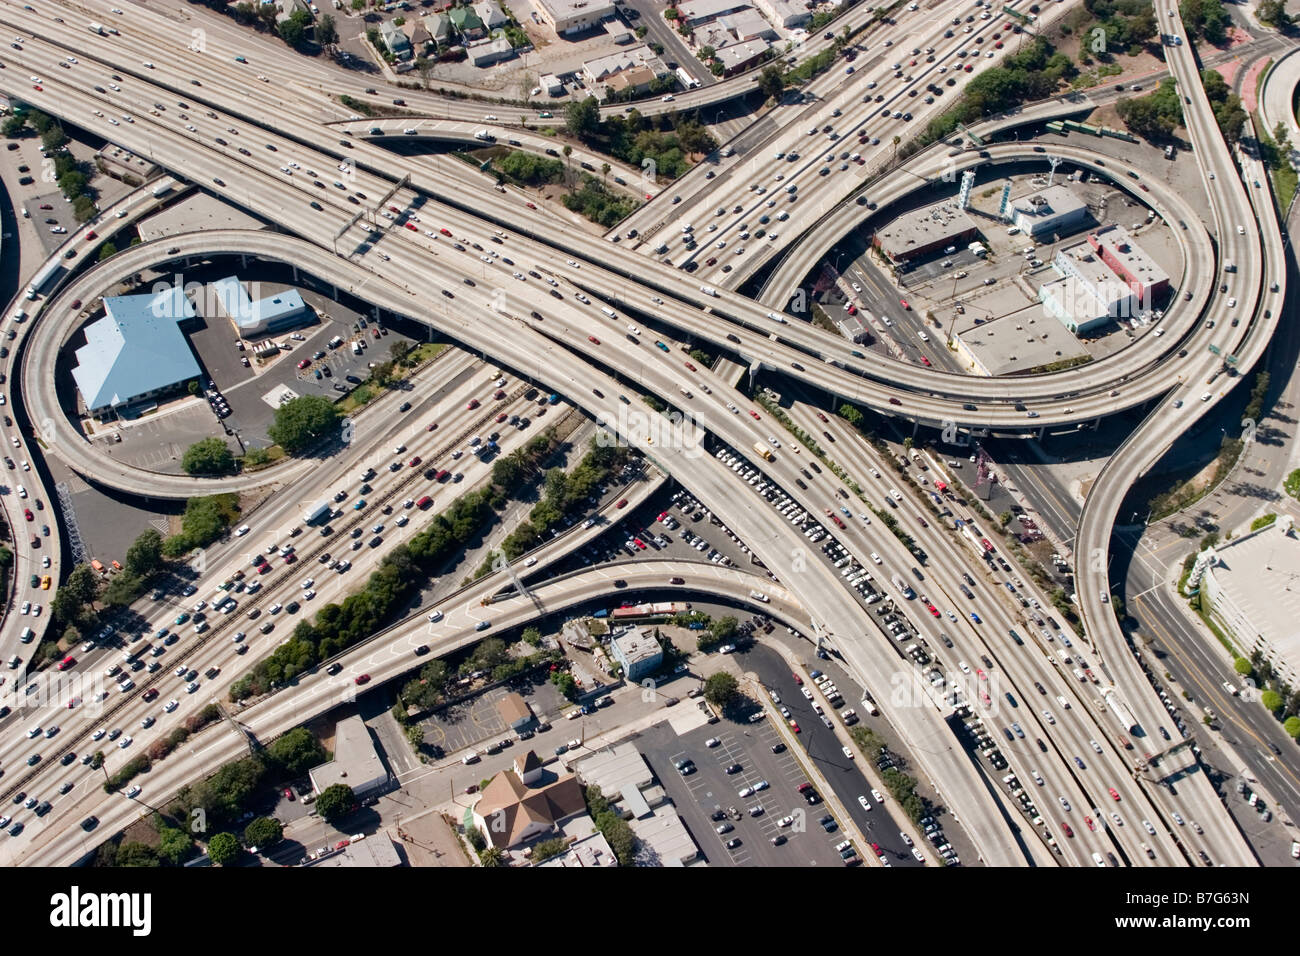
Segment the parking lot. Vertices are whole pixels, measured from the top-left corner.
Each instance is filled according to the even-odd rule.
[[[369,363],[389,360],[393,342],[410,341],[391,329],[379,327],[360,314],[307,288],[297,289],[319,319],[315,323],[269,337],[282,346],[279,353],[262,362],[252,356],[252,341],[241,351],[237,346],[238,336],[234,327],[224,319],[214,319],[204,333],[192,338],[202,364],[232,410],[224,423],[252,448],[269,444],[266,434],[278,405],[274,397],[288,389],[294,396],[319,395],[336,401],[369,375]],[[268,282],[255,283],[259,297],[285,290],[285,286]],[[338,335],[346,342],[336,349],[328,349],[328,342]],[[360,355],[355,355],[350,346],[352,339],[364,344]],[[297,367],[304,359],[310,364],[303,369]]]
[[[468,748],[481,748],[485,743],[501,740],[516,740],[516,735],[501,717],[497,705],[514,687],[498,686],[468,699],[441,709],[421,722],[427,746],[442,748],[443,753],[453,753]],[[539,681],[519,691],[539,719],[552,719],[569,706],[561,693],[549,682]],[[544,744],[539,743],[537,747],[539,754],[550,752]],[[552,734],[558,743],[560,734]]]
[[[844,865],[834,847],[845,839],[837,824],[829,831],[817,822],[828,813],[822,803],[809,804],[796,788],[807,781],[796,756],[783,746],[768,721],[739,725],[724,719],[678,737],[667,723],[644,730],[637,744],[670,796],[705,857],[714,865],[757,866]],[[684,775],[676,769],[677,762],[689,759],[696,770]],[[740,844],[729,849],[727,843],[736,839]],[[740,769],[727,774],[727,768],[738,765]],[[766,786],[756,791],[752,790],[766,780]],[[781,752],[773,753],[773,747],[780,745]]]

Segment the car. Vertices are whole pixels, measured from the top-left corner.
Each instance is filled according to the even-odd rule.
[[[354,684],[359,685],[363,685],[369,682],[371,678],[368,672],[354,677]]]

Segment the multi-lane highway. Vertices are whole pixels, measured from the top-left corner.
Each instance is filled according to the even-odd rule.
[[[1237,328],[1202,321],[1216,305],[1216,265],[1204,236],[1191,228],[1180,235],[1192,299],[1169,317],[1178,332],[1163,343],[1152,337],[1084,368],[1005,383],[865,359],[845,343],[722,288],[721,280],[650,264],[638,250],[574,232],[548,207],[497,191],[463,165],[427,157],[394,157],[373,143],[340,141],[337,129],[321,125],[329,100],[300,76],[282,86],[246,82],[224,59],[171,46],[155,13],[124,14],[122,35],[86,51],[82,26],[6,4],[0,21],[30,37],[18,54],[0,50],[0,89],[130,148],[302,238],[232,230],[187,234],[134,247],[74,279],[51,299],[30,332],[22,389],[31,421],[53,422],[50,450],[87,475],[127,492],[177,496],[260,484],[260,477],[212,481],[154,474],[105,461],[72,427],[53,394],[53,362],[77,324],[63,302],[95,295],[119,277],[154,265],[240,254],[286,263],[384,309],[422,322],[567,398],[642,450],[740,534],[798,604],[808,610],[876,699],[888,700],[903,667],[915,700],[885,712],[987,863],[1011,865],[1052,860],[1045,836],[1006,837],[1017,807],[970,762],[945,721],[946,713],[884,634],[828,563],[802,560],[807,539],[762,497],[738,485],[733,470],[694,443],[650,443],[628,418],[637,390],[672,398],[710,438],[748,460],[811,515],[832,503],[825,484],[809,489],[798,447],[780,447],[779,428],[722,379],[688,365],[677,344],[696,340],[821,391],[931,424],[947,422],[1020,432],[1031,401],[1040,425],[1078,422],[1168,396],[1101,473],[1079,526],[1080,597],[1096,667],[1120,690],[1144,729],[1158,725],[1160,705],[1134,663],[1106,602],[1109,533],[1124,493],[1181,429],[1224,393],[1199,398],[1216,364],[1210,343],[1248,367],[1266,346],[1273,323],[1264,310],[1281,295],[1280,240],[1271,209],[1242,184],[1195,79],[1190,45],[1172,55],[1211,201],[1218,256],[1241,264],[1234,292],[1254,318]],[[1072,699],[1070,718],[1025,706],[1024,729],[1050,743],[1034,752],[1012,741],[1008,750],[1021,783],[1043,776],[1037,804],[1066,861],[1084,866],[1106,846],[1145,866],[1142,836],[1121,822],[1062,840],[1061,816],[1115,799],[1156,824],[1157,863],[1194,862],[1166,821],[1179,812],[1194,820],[1216,862],[1250,863],[1251,854],[1186,751],[1149,761],[1144,777],[1129,777],[1131,759],[1085,688],[1078,692],[1058,662],[1059,648],[1001,637],[1026,622],[994,599],[985,625],[957,612],[965,563],[936,541],[929,547],[936,608],[957,617],[946,636],[924,611],[907,615],[932,647],[954,645],[940,655],[952,676],[987,654],[1013,697]],[[917,67],[916,87],[977,33],[941,37],[949,28],[919,16],[870,40],[870,65],[838,77],[844,91],[807,109],[806,122],[849,106],[841,125],[848,134],[868,129],[866,113],[884,108],[865,84],[923,22],[936,60]],[[133,809],[118,796],[82,788],[76,804],[0,850],[24,862],[65,862],[83,853],[81,833],[63,834],[54,824],[96,808],[105,822],[126,821]],[[742,156],[710,188],[699,184],[677,217],[720,207],[718,242],[771,201],[745,185]],[[336,701],[341,688],[321,679],[251,709],[259,736],[273,735]],[[820,174],[825,157],[799,167],[803,228],[830,211],[854,189],[866,164]],[[840,537],[864,569],[881,560],[904,574],[910,558],[892,533],[849,515],[855,526]],[[413,638],[419,619],[348,655],[348,675],[396,676],[411,663],[391,635]],[[151,774],[164,794],[239,749],[223,737]],[[557,594],[555,606],[600,594],[607,581],[593,571],[572,588],[550,581],[534,593]],[[750,173],[772,178],[780,160],[766,151],[804,134],[789,121],[765,141]],[[472,639],[483,609],[466,602],[440,651]],[[528,621],[538,611],[523,599],[491,610],[494,629]],[[914,182],[939,175],[953,160],[935,149],[908,166]],[[319,482],[329,486],[376,448],[355,442]],[[1190,202],[1153,185],[1166,217],[1196,223]],[[882,163],[900,116],[871,127],[873,165]],[[838,422],[845,467],[878,468]],[[81,770],[48,761],[28,774],[48,787]],[[1002,145],[954,164],[1023,159],[1026,148]],[[881,205],[908,191],[898,176],[873,188]],[[1086,149],[1070,148],[1067,159],[1103,174],[1106,166]],[[223,677],[242,665],[233,641],[220,657]],[[278,481],[311,481],[303,464],[278,469]],[[908,530],[933,541],[929,527],[904,515]],[[294,591],[296,571],[263,600]],[[89,724],[74,707],[68,725],[89,734]],[[4,744],[0,757],[29,748],[26,738]],[[756,457],[754,444],[779,447],[771,461]],[[460,107],[445,114],[464,124],[477,122]],[[142,718],[133,699],[121,717]],[[1175,771],[1175,787],[1151,786]],[[76,66],[55,66],[77,48]],[[211,39],[236,44],[224,27]],[[891,96],[910,99],[906,80]]]

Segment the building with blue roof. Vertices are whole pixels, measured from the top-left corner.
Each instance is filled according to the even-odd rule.
[[[174,287],[155,294],[103,298],[105,316],[85,327],[86,345],[75,351],[77,363],[72,374],[85,406],[92,415],[101,417],[121,407],[161,396],[200,376],[200,366],[179,323],[196,318],[195,308],[181,287]]]
[[[226,315],[235,325],[242,338],[250,338],[271,335],[314,322],[316,317],[297,290],[286,290],[255,301],[250,298],[242,282],[234,275],[210,283],[217,301]]]

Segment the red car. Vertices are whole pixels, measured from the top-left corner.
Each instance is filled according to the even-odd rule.
[[[973,71],[973,65],[968,63],[964,68],[965,72],[969,73]]]
[[[599,345],[600,341],[597,337],[589,335],[588,338],[589,341],[594,344]]]
[[[506,413],[500,413],[496,418],[496,423],[501,423],[506,421],[508,417]]]
[[[935,606],[931,605],[928,608],[933,617],[940,618],[940,613]]]
[[[761,420],[761,416],[754,410],[750,409],[749,412],[750,416],[756,420]]]
[[[408,463],[408,466],[413,468],[417,466],[422,462],[422,458],[419,456],[413,456]]]
[[[797,685],[802,686],[804,682],[800,676],[796,673],[792,673],[792,677],[796,684]]]
[[[66,670],[72,666],[75,665],[76,661],[72,656],[66,656],[58,665],[58,670],[62,671]]]
[[[310,359],[302,359],[297,364],[297,368],[301,370],[306,368],[310,363]]]
[[[93,239],[97,238],[97,234],[95,230],[91,230],[86,233],[86,239]]]
[[[390,204],[388,207],[389,210],[395,213],[399,213],[402,211],[396,205]]]
[[[537,209],[536,205],[530,201],[528,201],[524,204],[529,208],[535,210]]]
[[[801,732],[801,730],[796,720],[791,720],[790,725],[793,732],[797,734]]]
[[[891,397],[888,402],[893,405],[902,405],[901,401],[897,398]]]
[[[624,498],[618,501],[616,508],[623,509],[628,503],[628,499]]]
[[[158,696],[159,692],[156,688],[150,688],[141,695],[143,700],[147,702],[153,700]]]
[[[29,509],[24,508],[24,514],[27,521],[33,521],[34,517],[33,512]]]
[[[906,299],[900,299],[900,303],[903,309],[911,311],[910,305]]]
[[[467,404],[466,408],[472,410],[478,408],[480,403],[477,399],[471,399]]]
[[[258,574],[265,574],[271,570],[271,565],[266,562],[258,565]]]
[[[683,364],[690,370],[693,371],[697,371],[697,368],[691,362],[687,361]]]
[[[295,800],[292,790],[289,788],[284,788],[283,794],[286,800],[291,801]]]
[[[286,565],[294,563],[298,560],[296,553],[291,553],[284,556],[284,562]],[[269,565],[265,565],[262,567],[269,567]]]
[[[1096,832],[1096,828],[1095,824],[1093,820],[1090,816],[1085,816],[1085,821],[1090,831]]]
[[[922,355],[921,358],[921,362],[927,367],[932,367],[930,360],[926,356]]]
[[[1074,835],[1070,826],[1062,820],[1061,825],[1062,829],[1066,836],[1072,839]]]
[[[359,675],[353,680],[356,685],[363,685],[369,682],[371,676],[367,673]]]
[[[336,844],[335,847],[336,850],[344,848],[350,844],[350,839],[343,839]]]
[[[822,412],[817,412],[817,417],[824,423],[828,422],[827,418]]]
[[[433,422],[426,427],[426,431],[431,432],[437,429],[438,425],[438,422]]]
[[[439,231],[443,236],[451,237],[452,233],[444,227],[439,229]]]
[[[494,394],[494,399],[499,400],[505,399],[506,395],[504,389],[498,389]]]
[[[1119,793],[1113,788],[1108,788],[1108,791],[1112,798],[1117,802],[1121,800]]]
[[[404,224],[406,228],[412,231],[419,231],[415,224],[411,223],[412,222],[408,222]]]
[[[849,315],[856,315],[857,311],[856,305],[850,304],[848,307],[847,311]]]

